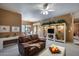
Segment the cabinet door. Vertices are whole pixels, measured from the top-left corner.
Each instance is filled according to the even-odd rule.
[[[56,41],[66,42],[65,41],[66,37],[65,36],[66,32],[65,29],[65,25],[63,24],[59,24],[61,25],[56,25]]]

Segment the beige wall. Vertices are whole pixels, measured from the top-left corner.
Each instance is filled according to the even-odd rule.
[[[79,23],[79,19],[75,19],[74,22],[75,23]]]
[[[9,11],[2,9],[0,9],[0,25],[6,25],[13,26],[17,26],[21,27],[21,19],[21,14]],[[0,35],[4,36],[8,35],[12,36],[10,35],[14,35],[14,32],[7,32],[8,33],[3,32],[5,33],[0,33]],[[18,35],[20,32],[18,32],[17,34]],[[21,29],[20,27],[20,31],[21,31]],[[11,29],[9,30],[11,31]]]
[[[33,22],[23,21],[22,20],[22,24],[25,25],[33,25]]]

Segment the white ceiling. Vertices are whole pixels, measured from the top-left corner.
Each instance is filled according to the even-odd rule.
[[[79,11],[78,13],[79,9],[79,4],[77,3],[56,3],[53,8],[52,3],[51,5],[51,9],[54,9],[56,11],[51,12],[50,11],[48,15],[44,15],[40,14],[41,10],[40,12],[40,6],[41,8],[43,4],[37,3],[0,3],[0,8],[8,10],[15,12],[21,13],[22,15],[22,20],[31,21],[35,22],[36,21],[42,20],[52,17],[64,14],[69,13],[77,12],[73,15],[75,15],[78,16],[75,18],[79,18]],[[77,13],[78,14],[76,14],[76,13]]]

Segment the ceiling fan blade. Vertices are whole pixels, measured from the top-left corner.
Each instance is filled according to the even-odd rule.
[[[47,10],[50,11],[56,11],[54,10]]]
[[[40,9],[42,11],[45,9]]]
[[[46,8],[47,11],[49,8],[49,4]]]

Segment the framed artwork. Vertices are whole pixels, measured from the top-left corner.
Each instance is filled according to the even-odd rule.
[[[8,26],[0,25],[0,32],[10,32],[10,26]]]
[[[20,27],[16,26],[12,26],[12,32],[20,32]]]

